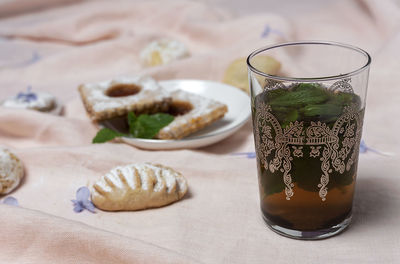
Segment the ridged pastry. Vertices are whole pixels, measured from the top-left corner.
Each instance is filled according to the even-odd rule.
[[[0,194],[6,194],[14,190],[19,184],[24,175],[24,171],[22,163],[18,157],[7,149],[0,148]]]
[[[114,79],[110,81],[80,85],[78,89],[87,112],[92,120],[98,121],[126,115],[129,112],[135,112],[135,114],[150,113],[154,113],[167,111],[170,99],[166,91],[160,87],[156,81],[149,77],[141,77],[137,76],[135,77]]]
[[[184,44],[175,40],[164,39],[160,39],[152,42],[149,44],[141,51],[140,56],[143,65],[148,66],[155,66],[167,64],[173,61],[189,56],[189,52]]]
[[[167,126],[161,129],[155,138],[164,139],[180,139],[201,129],[222,118],[228,110],[227,106],[225,104],[191,93],[181,90],[177,90],[170,93],[170,95],[172,100],[169,108],[169,112],[175,115],[175,119]]]
[[[157,164],[146,163],[142,164],[133,164],[125,166],[120,166],[113,169],[99,180],[93,185],[91,199],[97,208],[108,211],[133,210],[139,210],[149,208],[160,207],[174,202],[180,199],[184,196],[188,189],[186,179],[179,173],[170,168]]]

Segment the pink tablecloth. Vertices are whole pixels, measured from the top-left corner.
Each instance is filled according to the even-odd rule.
[[[19,208],[0,204],[0,263],[283,263],[397,263],[400,257],[400,215],[399,148],[399,86],[400,1],[343,1],[309,14],[299,14],[290,18],[270,13],[237,17],[224,10],[189,1],[77,1],[70,5],[32,13],[25,13],[0,19],[0,77],[1,99],[23,90],[30,84],[34,89],[52,92],[65,104],[65,115],[60,117],[35,112],[0,109],[0,143],[13,150],[25,162],[26,174],[22,185],[11,194],[19,203]],[[227,64],[235,58],[247,55],[251,50],[268,44],[299,39],[319,39],[339,41],[359,46],[370,52],[373,58],[363,137],[369,146],[394,154],[387,156],[368,151],[360,157],[353,225],[343,234],[323,241],[307,242],[284,238],[267,229],[260,216],[255,160],[230,154],[254,150],[250,122],[228,139],[211,146],[195,150],[159,151],[145,151],[123,144],[111,143],[96,145],[90,143],[97,130],[86,116],[78,96],[77,87],[80,83],[103,80],[121,75],[148,74],[160,80],[186,78],[221,80]],[[73,213],[71,200],[79,187],[87,185],[117,165],[147,161],[162,163],[182,172],[188,179],[190,192],[182,201],[163,208],[134,212],[91,212]],[[150,41],[159,37],[169,37],[185,42],[193,56],[166,66],[145,69],[140,66],[138,52]],[[0,2],[0,8],[10,8],[9,2]]]

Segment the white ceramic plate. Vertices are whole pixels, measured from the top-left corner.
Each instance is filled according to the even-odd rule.
[[[119,139],[123,142],[139,148],[157,150],[164,149],[173,149],[196,148],[207,146],[222,140],[236,132],[241,127],[242,127],[249,118],[251,113],[249,96],[245,93],[237,88],[226,84],[211,81],[197,80],[169,80],[159,82],[162,87],[170,91],[178,89],[193,93],[225,103],[228,107],[228,111],[223,118],[195,133],[189,136],[179,140],[169,140],[145,139],[122,137]],[[112,129],[118,130],[118,127],[108,122],[102,122],[103,125]]]

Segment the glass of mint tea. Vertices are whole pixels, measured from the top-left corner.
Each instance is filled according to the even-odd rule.
[[[286,43],[262,48],[251,53],[247,60],[249,75],[254,136],[262,216],[269,227],[279,234],[293,238],[310,240],[326,238],[339,233],[347,227],[351,220],[354,193],[366,95],[371,57],[367,52],[356,47],[339,43],[310,41]],[[252,63],[256,56],[272,56],[281,63],[280,73],[274,76],[261,71]]]

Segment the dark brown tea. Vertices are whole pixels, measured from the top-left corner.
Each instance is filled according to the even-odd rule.
[[[334,90],[330,90],[319,84],[307,84],[303,83],[293,85],[287,88],[279,88],[265,91],[255,97],[252,103],[253,123],[257,156],[257,163],[262,213],[267,223],[296,231],[315,231],[328,229],[348,219],[351,214],[357,167],[359,142],[360,143],[363,114],[360,97],[351,92]]]

